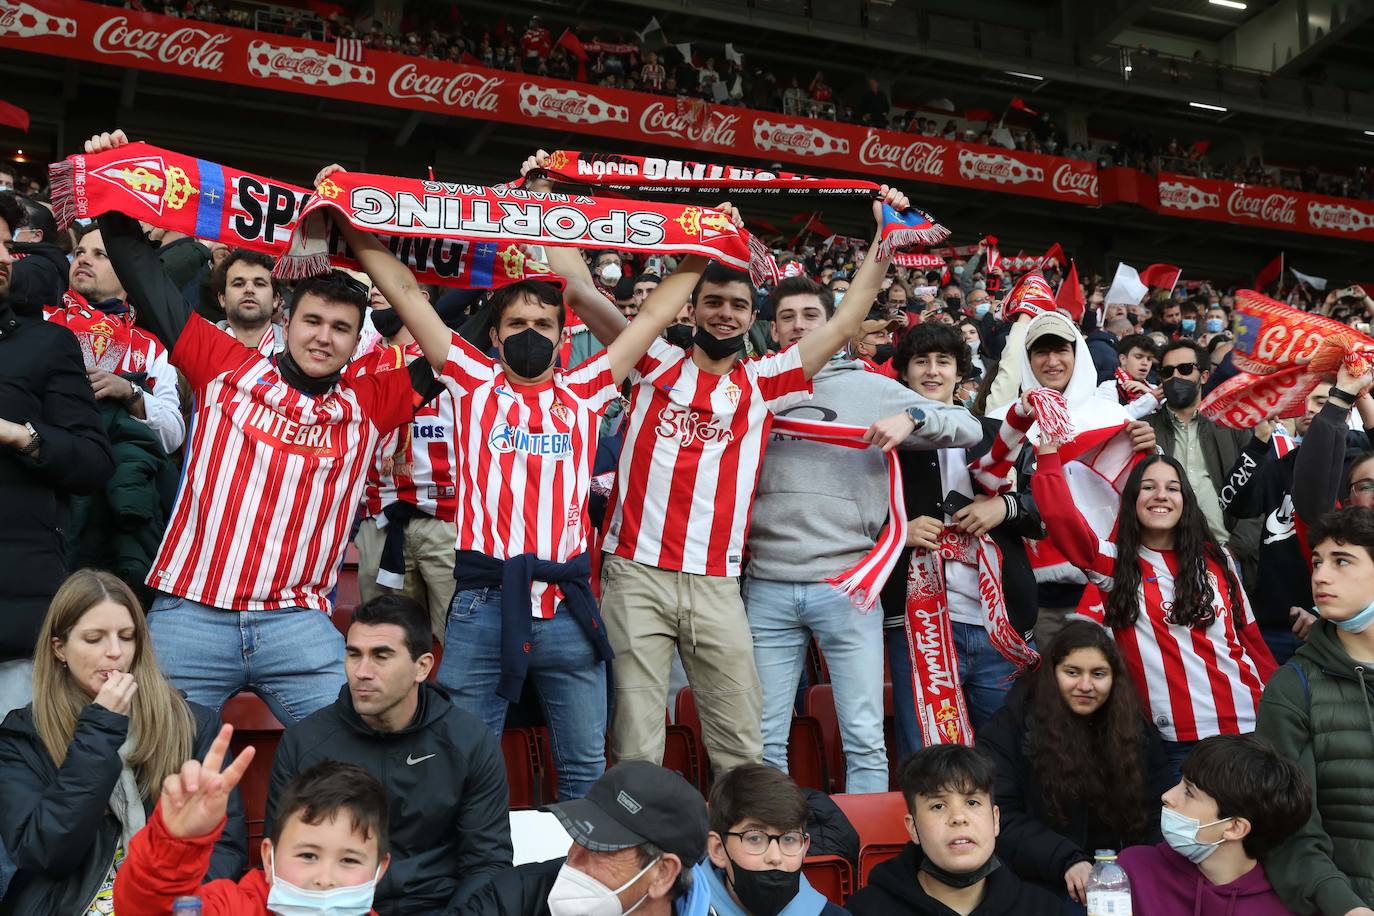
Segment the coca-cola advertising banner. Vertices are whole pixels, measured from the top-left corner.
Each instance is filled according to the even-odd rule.
[[[1158,175],[1158,198],[1153,207],[1158,213],[1267,228],[1374,241],[1374,203],[1287,190],[1165,173]]]
[[[924,181],[1047,198],[1093,206],[1100,202],[1093,164],[1055,157],[958,143],[847,124],[766,113],[546,79],[370,50],[359,63],[336,57],[333,45],[71,0],[0,0],[0,46],[199,78],[453,115],[579,132],[636,143],[648,143],[867,174],[886,179]]]

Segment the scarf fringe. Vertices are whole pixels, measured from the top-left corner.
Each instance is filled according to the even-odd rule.
[[[312,254],[285,254],[279,257],[273,272],[274,276],[282,280],[293,281],[303,280],[328,273],[331,268],[331,261],[328,253],[316,253]]]
[[[877,248],[876,254],[881,260],[890,257],[900,250],[921,245],[933,245],[941,243],[951,235],[950,230],[939,224],[935,224],[928,228],[920,229],[906,227],[894,230],[884,236]]]
[[[77,217],[77,210],[75,198],[75,165],[69,158],[49,165],[50,189],[50,201],[59,230],[65,231]]]
[[[1040,430],[1041,441],[1046,444],[1060,446],[1074,437],[1074,428],[1067,402],[1061,393],[1051,388],[1041,388],[1033,389],[1027,393],[1027,398],[1035,411]]]

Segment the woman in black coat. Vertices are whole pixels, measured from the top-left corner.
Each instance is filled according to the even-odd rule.
[[[1159,734],[1144,715],[1118,649],[1105,628],[1086,620],[1073,620],[1058,633],[1036,669],[1013,688],[1003,708],[976,737],[977,746],[992,755],[998,768],[994,799],[1000,811],[1001,827],[997,842],[997,857],[1024,879],[1085,904],[1084,888],[1096,849],[1153,843],[1159,839],[1160,796],[1172,785]]]
[[[113,911],[113,880],[132,835],[143,826],[159,796],[163,781],[188,759],[204,757],[219,729],[218,717],[208,709],[190,704],[158,672],[143,613],[129,586],[107,572],[80,570],[66,580],[53,598],[35,651],[34,703],[12,712],[0,727],[0,837],[18,869],[0,905],[0,913],[33,916],[82,916]],[[207,879],[238,878],[247,866],[245,823],[236,793],[230,800],[228,825],[215,847]]]

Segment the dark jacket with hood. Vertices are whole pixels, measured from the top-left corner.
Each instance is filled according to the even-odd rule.
[[[1259,709],[1256,733],[1274,744],[1279,753],[1299,763],[1313,788],[1313,810],[1308,823],[1263,859],[1270,880],[1293,912],[1338,916],[1361,906],[1374,907],[1374,729],[1374,663],[1349,656],[1333,622],[1318,621],[1291,661],[1278,669],[1267,684]]]
[[[453,705],[442,688],[422,682],[415,717],[409,725],[395,732],[382,732],[365,723],[354,708],[347,684],[336,701],[285,731],[272,768],[266,817],[269,831],[285,788],[292,778],[323,759],[358,764],[376,777],[385,789],[390,805],[389,817],[392,863],[377,889],[374,907],[381,914],[435,913],[458,903],[495,874],[511,867],[513,855],[508,816],[508,795],[503,758],[496,738],[479,719]]]
[[[1289,916],[1290,910],[1281,902],[1260,865],[1233,881],[1223,885],[1213,885],[1197,866],[1162,842],[1152,846],[1138,846],[1121,850],[1117,863],[1126,871],[1130,881],[1133,910],[1145,916]]]
[[[1097,373],[1097,380],[1099,384],[1115,377],[1115,372],[1120,366],[1118,350],[1118,338],[1114,334],[1099,328],[1084,335]]]
[[[11,272],[10,295],[12,299],[25,304],[31,309],[62,306],[63,294],[67,291],[70,265],[65,253],[55,245],[47,242],[13,243],[13,253],[16,259]]]
[[[906,913],[921,916],[953,916],[955,911],[929,896],[920,883],[918,874],[923,855],[919,847],[909,842],[898,857],[881,863],[874,868],[867,885],[848,900],[844,906],[855,916],[901,916]],[[986,879],[984,898],[968,916],[1060,916],[1062,904],[1059,898],[1038,887],[1022,882],[1011,869],[1004,866],[993,871]]]
[[[123,766],[118,751],[128,736],[129,718],[92,703],[81,712],[67,756],[60,768],[55,765],[34,726],[31,706],[13,711],[0,726],[0,839],[19,869],[0,903],[0,914],[31,916],[70,916],[84,914],[99,890],[113,862],[122,831],[119,822],[108,806]],[[222,878],[237,880],[248,865],[245,816],[236,789],[230,796],[225,829],[215,845],[205,881]],[[219,717],[207,708],[189,702],[196,729],[191,756],[203,760],[220,729]],[[145,800],[145,812],[150,818],[157,799]]]
[[[1038,614],[1036,583],[1023,539],[1037,539],[1043,536],[1041,518],[1028,488],[1024,491],[1010,494],[1017,506],[1016,514],[988,533],[1002,552],[1002,580],[1009,621],[1016,630],[1024,635],[1032,631]],[[946,495],[942,489],[938,450],[917,451],[902,450],[897,453],[902,477],[908,520],[924,515],[943,519],[945,513],[938,507]],[[904,546],[894,571],[885,584],[881,594],[881,602],[885,619],[889,624],[905,615],[907,571],[913,549]],[[982,417],[983,437],[981,443],[965,451],[966,462],[970,464],[987,453],[998,435],[1001,422]],[[974,490],[978,493],[978,483],[972,480]]]
[[[1052,824],[1045,801],[1044,784],[1034,766],[1028,743],[1036,725],[1029,715],[1029,692],[1027,683],[1021,681],[1008,694],[1003,706],[976,735],[976,745],[990,755],[998,768],[994,795],[1001,817],[997,848],[999,859],[1026,881],[1035,882],[1057,894],[1065,892],[1064,873],[1077,862],[1092,862],[1095,849],[1121,849],[1132,844],[1158,841],[1160,797],[1172,784],[1158,731],[1142,716],[1139,752],[1144,781],[1142,795],[1136,802],[1146,814],[1146,832],[1138,836],[1123,836],[1086,805],[1074,805],[1068,825]]]
[[[18,424],[31,423],[42,438],[37,457],[25,457],[16,449],[0,445],[0,502],[6,522],[0,526],[0,660],[31,657],[48,603],[68,573],[65,544],[68,496],[100,490],[115,470],[110,444],[99,416],[76,337],[67,329],[47,322],[31,308],[16,309],[11,300],[0,298],[0,417]]]

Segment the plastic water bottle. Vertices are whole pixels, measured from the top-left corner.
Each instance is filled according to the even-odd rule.
[[[1095,863],[1086,884],[1087,916],[1132,916],[1132,901],[1129,878],[1124,870],[1117,863],[1116,850],[1096,850]]]
[[[201,916],[202,912],[202,902],[199,897],[191,896],[183,896],[178,898],[173,902],[172,911],[173,916]]]

